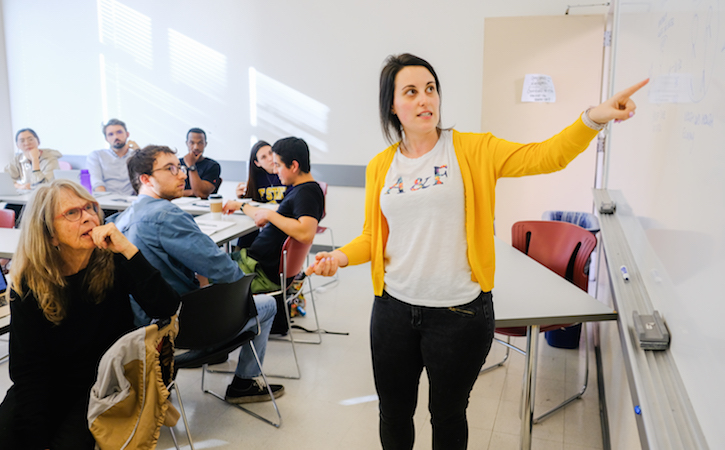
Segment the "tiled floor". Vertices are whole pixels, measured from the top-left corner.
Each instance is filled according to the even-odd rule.
[[[348,336],[324,335],[322,345],[297,345],[302,374],[301,380],[272,380],[285,385],[286,393],[278,400],[284,422],[279,429],[265,424],[242,411],[200,392],[200,369],[181,371],[178,377],[196,448],[290,450],[347,450],[379,448],[377,403],[369,398],[375,394],[371,372],[368,335],[369,317],[373,298],[368,265],[343,269],[338,283],[328,286],[316,296],[322,327],[327,330],[350,332]],[[523,367],[523,356],[513,353],[504,367],[480,376],[472,392],[468,414],[470,431],[469,449],[515,450],[519,444],[519,405]],[[592,357],[589,388],[584,397],[542,423],[534,426],[533,449],[582,450],[602,448],[594,364]],[[557,349],[547,346],[542,335],[539,361],[536,406],[540,410],[553,405],[579,388],[579,351]],[[417,434],[416,450],[431,449],[431,429],[427,407],[427,380],[422,375],[419,405],[415,419]],[[288,372],[292,369],[289,343],[270,342],[265,365],[266,372]],[[212,374],[208,384],[222,394],[231,376]],[[169,429],[162,429],[158,449],[174,448]],[[0,367],[0,391],[6,390],[10,383],[5,362]],[[487,361],[498,361],[504,353],[503,346],[495,345]],[[252,405],[254,410],[266,415],[272,415],[271,403]],[[183,425],[180,420],[175,432],[182,447],[187,444]],[[0,356],[7,351],[7,342],[0,342]],[[232,369],[236,363],[230,360],[226,365]]]

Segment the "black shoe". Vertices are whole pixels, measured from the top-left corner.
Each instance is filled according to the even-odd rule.
[[[226,392],[225,399],[228,403],[237,404],[271,401],[268,391],[265,385],[255,379],[249,388],[245,389],[241,389],[235,388],[229,385]],[[275,398],[275,399],[284,394],[284,385],[270,384],[269,386]]]

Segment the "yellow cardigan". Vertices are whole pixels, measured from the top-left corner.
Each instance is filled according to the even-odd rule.
[[[472,272],[472,281],[477,282],[485,293],[493,288],[495,265],[493,223],[495,207],[495,187],[497,179],[503,177],[514,177],[555,172],[562,169],[579,154],[585,150],[598,132],[586,126],[580,118],[555,136],[541,143],[522,144],[514,143],[497,138],[490,133],[460,133],[453,130],[453,144],[462,175],[464,187],[468,259]],[[340,249],[348,258],[352,266],[370,261],[374,293],[379,296],[383,293],[385,264],[384,258],[389,229],[386,219],[380,210],[380,196],[386,176],[398,146],[394,144],[371,159],[366,171],[365,221],[362,234]]]

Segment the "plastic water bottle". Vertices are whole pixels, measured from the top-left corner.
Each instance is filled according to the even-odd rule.
[[[22,177],[19,184],[32,184],[32,164],[29,159],[28,159],[23,155],[20,160],[21,164],[22,172]]]
[[[91,184],[89,171],[86,169],[82,169],[80,175],[80,181],[82,186],[86,188],[89,192],[90,193],[92,193],[92,188]]]

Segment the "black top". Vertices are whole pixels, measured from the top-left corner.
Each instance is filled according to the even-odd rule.
[[[132,311],[129,299],[130,293],[152,318],[169,317],[175,313],[179,304],[179,295],[163,279],[158,271],[138,252],[130,261],[120,254],[114,254],[114,284],[101,303],[95,304],[86,291],[85,269],[74,275],[66,277],[67,285],[66,291],[69,302],[66,317],[58,326],[45,319],[33,292],[23,289],[26,293],[22,300],[15,291],[11,291],[10,365],[9,370],[17,400],[14,420],[17,434],[24,441],[23,449],[49,448],[55,423],[64,416],[64,405],[84,395],[87,404],[90,389],[96,379],[98,363],[105,352],[119,337],[134,329]]]
[[[212,159],[206,157],[195,164],[199,176],[202,180],[210,182],[214,185],[214,189],[212,193],[213,194],[217,192],[222,181],[220,176],[221,172],[221,167],[219,163]],[[185,181],[185,190],[191,189],[190,176],[187,175],[187,179]],[[181,166],[186,166],[186,164],[183,157],[179,158]]]
[[[270,174],[263,170],[258,170],[256,177],[256,185],[257,183],[256,193],[253,193],[252,198],[263,203],[281,203],[284,197],[286,191],[291,191],[292,186],[289,187],[282,184],[277,174]]]
[[[322,190],[317,182],[313,181],[297,185],[292,189],[287,191],[284,198],[280,204],[277,212],[283,216],[291,218],[298,219],[303,216],[310,216],[319,221],[323,215],[325,198]],[[279,268],[281,252],[284,242],[288,236],[281,230],[269,222],[261,231],[248,250],[248,255],[258,261],[270,280],[277,280],[279,276]]]

